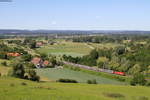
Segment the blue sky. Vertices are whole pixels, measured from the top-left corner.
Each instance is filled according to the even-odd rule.
[[[0,29],[43,29],[70,30],[150,30],[150,0],[12,0],[12,2],[0,2]]]

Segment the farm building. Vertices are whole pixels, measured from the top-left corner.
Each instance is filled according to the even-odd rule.
[[[42,42],[37,42],[36,45],[36,47],[40,47],[43,46],[44,43]]]
[[[18,53],[7,53],[7,56],[17,57],[21,55]]]
[[[35,66],[37,68],[43,68],[49,65],[49,61],[45,60],[44,62],[41,58],[38,57],[36,57],[31,60],[31,61]]]

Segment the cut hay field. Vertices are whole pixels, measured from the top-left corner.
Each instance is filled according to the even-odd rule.
[[[93,75],[86,73],[78,71],[74,71],[66,68],[62,69],[46,68],[48,69],[36,69],[36,70],[38,74],[39,75],[43,77],[47,78],[52,81],[55,81],[61,78],[70,79],[74,79],[81,83],[85,83],[88,81],[86,80],[91,80],[96,79],[96,81],[100,84],[118,84],[122,85],[120,84],[126,84],[115,80],[106,78],[99,76]]]
[[[146,87],[138,86],[134,86],[114,85],[102,85],[96,84],[98,85],[82,84],[78,84],[80,83],[75,84],[71,84],[67,83],[68,84],[51,82],[42,83],[38,83],[25,80],[18,79],[14,78],[5,77],[1,77],[0,80],[0,100],[150,100],[150,88]]]
[[[79,43],[67,42],[61,41],[63,42],[60,42],[54,45],[47,45],[37,49],[36,51],[42,53],[50,54],[59,55],[63,55],[64,54],[74,56],[82,56],[88,54],[89,54],[89,53],[92,49],[87,45],[83,44],[85,43]]]

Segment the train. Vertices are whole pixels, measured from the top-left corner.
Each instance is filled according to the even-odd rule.
[[[112,70],[106,69],[97,68],[84,65],[76,64],[64,61],[64,62],[62,63],[67,64],[77,67],[85,69],[94,71],[99,72],[103,72],[107,73],[112,74],[123,76],[127,75],[123,72],[116,71]]]

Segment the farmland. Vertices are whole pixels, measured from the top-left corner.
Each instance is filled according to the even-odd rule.
[[[108,48],[109,49],[110,48],[114,48],[121,45],[122,44],[112,43],[90,43],[87,45],[94,47],[92,48],[97,48],[101,49]]]
[[[32,100],[149,100],[150,98],[150,89],[146,87],[138,86],[134,87],[130,86],[116,85],[100,85],[78,84],[69,84],[50,82],[42,83],[38,83],[20,79],[5,77],[1,77],[0,80],[0,91],[1,97],[0,95],[0,100],[31,100],[32,97]]]
[[[73,79],[79,81],[77,82],[85,83],[88,81],[86,80],[91,80],[96,79],[96,81],[100,84],[122,84],[124,83],[120,82],[110,79],[105,78],[98,76],[93,75],[78,71],[74,71],[69,69],[63,68],[65,69],[56,69],[50,68],[48,69],[38,69],[36,70],[39,75],[47,78],[50,80],[56,81],[57,80],[61,78],[68,79]]]
[[[37,52],[49,54],[60,55],[67,54],[65,55],[78,56],[82,56],[88,54],[92,49],[90,47],[83,43],[79,43],[65,42],[63,41],[56,44],[52,45],[47,45],[42,47],[36,50],[39,51]]]

